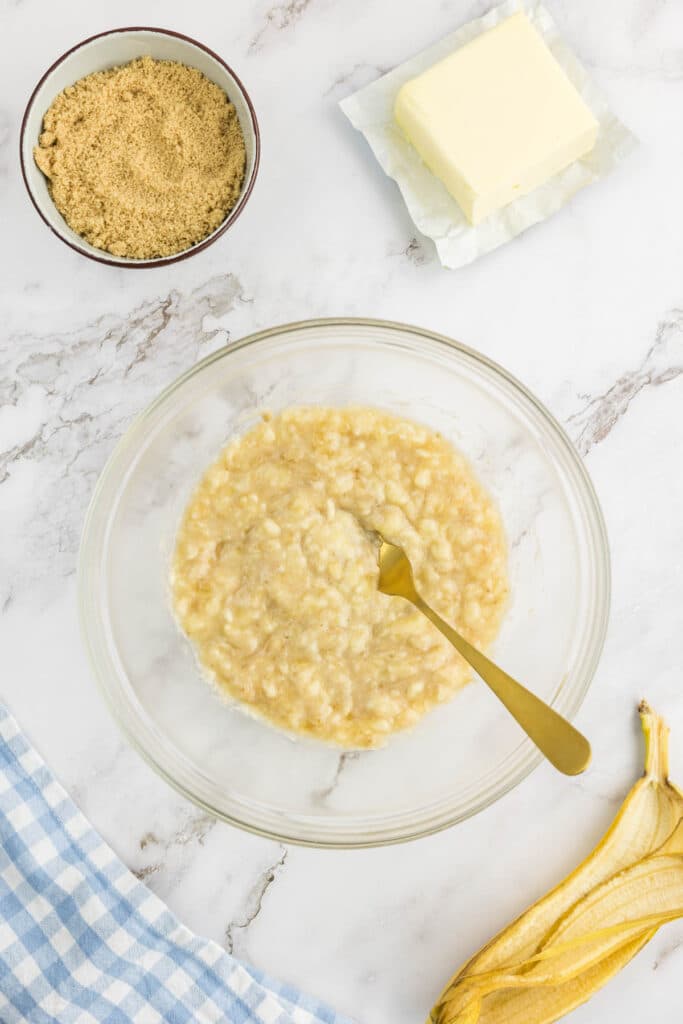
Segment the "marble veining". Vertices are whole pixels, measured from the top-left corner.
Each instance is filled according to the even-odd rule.
[[[153,858],[139,867],[133,868],[134,874],[143,881],[162,869],[169,851],[171,847],[178,846],[182,847],[192,843],[204,844],[205,838],[217,823],[216,819],[206,814],[198,814],[192,816],[169,836],[159,838],[154,832],[147,832],[139,839],[139,850],[145,854],[145,860],[150,854]]]
[[[247,931],[261,912],[265,896],[269,889],[274,883],[285,864],[288,852],[286,848],[281,847],[277,860],[258,874],[246,896],[244,903],[237,918],[228,924],[225,931],[225,946],[229,952],[241,957],[245,955]]]
[[[652,970],[655,971],[659,969],[675,954],[683,947],[683,937],[666,946],[660,953],[652,965]]]
[[[656,388],[675,380],[683,373],[683,309],[673,309],[657,325],[655,339],[637,368],[625,372],[604,392],[595,396],[583,396],[585,403],[583,408],[569,417],[567,422],[576,446],[583,456],[587,455],[593,446],[603,442],[619,421],[627,412],[633,400],[645,389],[651,387]]]
[[[73,571],[83,515],[93,484],[114,444],[133,415],[158,392],[161,380],[168,383],[189,364],[208,352],[219,331],[202,331],[205,316],[222,317],[232,306],[241,290],[236,278],[217,276],[184,296],[174,289],[166,296],[143,303],[123,317],[108,315],[68,332],[34,336],[9,334],[2,349],[0,386],[3,432],[0,441],[0,481],[11,493],[20,490],[23,472],[30,468],[32,478],[33,532],[15,552],[20,580],[12,581],[12,568],[8,566],[4,576],[10,588],[3,600],[15,595],[19,586],[28,586],[41,573],[40,560],[49,550],[58,556],[52,559],[53,572],[61,576]]]
[[[281,32],[296,24],[303,16],[309,7],[316,0],[288,0],[282,3],[277,3],[267,9],[262,25],[252,39],[248,48],[250,53],[258,52],[264,45],[269,36],[277,32]]]
[[[446,978],[464,958],[578,862],[604,830],[641,766],[635,704],[644,694],[667,715],[672,727],[673,778],[683,782],[683,701],[681,697],[683,556],[680,414],[683,391],[682,195],[683,7],[653,0],[546,0],[566,36],[641,144],[639,151],[604,183],[583,191],[562,213],[459,273],[442,270],[430,242],[417,236],[396,189],[337,110],[337,101],[487,8],[486,0],[424,0],[420,7],[383,0],[334,4],[320,0],[235,0],[228,10],[207,0],[151,6],[144,19],[197,37],[222,55],[242,78],[256,106],[263,137],[262,168],[248,207],[223,239],[199,256],[164,270],[120,271],[90,263],[53,239],[24,195],[17,155],[19,124],[27,98],[41,74],[65,49],[94,32],[141,21],[135,0],[120,0],[116,8],[70,0],[41,12],[41,32],[35,32],[36,3],[0,0],[4,53],[0,69],[0,211],[4,239],[0,288],[0,693],[84,811],[128,864],[187,924],[264,969],[313,991],[361,1022],[409,1024],[422,1020]],[[98,473],[131,419],[176,376],[226,341],[286,321],[342,314],[404,320],[453,336],[504,365],[538,394],[565,426],[585,459],[604,508],[613,555],[613,606],[606,649],[578,722],[594,743],[594,765],[584,777],[569,782],[543,766],[486,813],[438,836],[396,848],[348,852],[291,849],[213,821],[161,781],[120,736],[93,683],[79,639],[74,572],[83,517]],[[570,1016],[572,1022],[673,1020],[680,1013],[683,924],[670,925],[590,1004]],[[341,754],[321,783],[316,798],[323,804],[354,770],[354,758]]]
[[[386,65],[370,64],[366,62],[357,62],[349,70],[341,72],[324,92],[324,96],[329,96],[339,99],[351,92],[358,90],[371,81],[387,73],[391,68]]]
[[[336,790],[347,767],[350,764],[360,756],[360,752],[354,751],[345,751],[339,754],[336,766],[329,782],[312,794],[313,802],[317,804],[325,804]]]

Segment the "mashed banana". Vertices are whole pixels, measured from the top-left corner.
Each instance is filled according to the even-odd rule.
[[[442,436],[419,424],[372,409],[299,407],[265,420],[227,447],[201,480],[186,509],[178,532],[171,574],[172,601],[178,622],[193,644],[203,668],[220,689],[278,727],[349,748],[377,747],[393,732],[413,725],[431,708],[450,699],[471,677],[468,666],[430,623],[406,601],[378,593],[376,550],[370,531],[376,530],[404,547],[413,564],[416,582],[426,600],[478,647],[486,648],[496,635],[507,598],[506,549],[499,514],[465,459]]]

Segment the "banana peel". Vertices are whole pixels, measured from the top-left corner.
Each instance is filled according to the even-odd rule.
[[[467,962],[449,982],[430,1014],[430,1024],[551,1024],[582,1003],[619,971],[653,936],[663,923],[683,916],[683,793],[669,781],[668,729],[664,720],[643,703],[639,709],[646,747],[645,772],[630,791],[607,834],[581,865],[551,892],[536,903]]]

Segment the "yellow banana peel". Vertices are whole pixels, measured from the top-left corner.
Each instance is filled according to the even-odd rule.
[[[650,939],[662,924],[683,916],[683,794],[668,778],[668,729],[664,720],[643,703],[639,709],[646,747],[645,772],[630,791],[607,834],[581,865],[550,893],[543,897],[467,962],[449,982],[430,1014],[430,1024],[551,1024],[582,1003],[619,971]]]

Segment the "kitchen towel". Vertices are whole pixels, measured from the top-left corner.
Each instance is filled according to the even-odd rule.
[[[4,1024],[216,1024],[345,1024],[351,1022],[291,987],[276,982],[226,953],[217,943],[195,936],[173,916],[166,906],[128,870],[87,821],[23,735],[12,715],[0,704],[0,1021]]]

